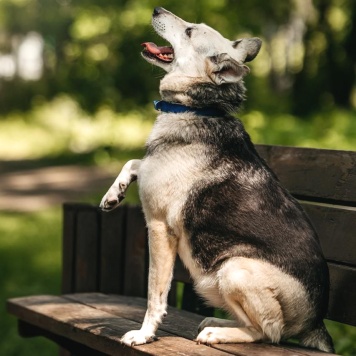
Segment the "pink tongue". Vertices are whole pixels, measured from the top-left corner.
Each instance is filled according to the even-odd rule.
[[[173,53],[173,49],[171,47],[165,46],[159,47],[155,44],[151,42],[146,42],[141,44],[143,46],[151,53],[155,55],[164,54],[171,54]]]

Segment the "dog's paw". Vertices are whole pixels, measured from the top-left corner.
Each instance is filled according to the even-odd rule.
[[[224,333],[222,332],[223,328],[209,327],[205,327],[199,334],[196,339],[195,341],[199,344],[205,344],[209,345],[219,343],[226,343],[226,341],[224,337]]]
[[[121,343],[126,344],[124,345],[131,346],[140,345],[152,342],[158,339],[154,335],[145,333],[144,331],[140,330],[133,330],[128,332],[120,339]]]
[[[126,187],[123,187],[121,183],[119,187],[111,187],[109,190],[102,199],[100,204],[100,208],[105,211],[109,211],[115,209],[121,202],[125,197],[125,193]]]
[[[200,333],[204,328],[209,327],[236,327],[238,326],[236,322],[237,321],[231,320],[223,319],[211,317],[207,317],[201,322],[198,328],[198,332]]]

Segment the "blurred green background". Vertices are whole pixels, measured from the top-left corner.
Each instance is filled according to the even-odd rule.
[[[219,30],[226,38],[235,39],[246,36],[257,36],[263,39],[263,47],[258,57],[250,63],[251,73],[246,79],[248,99],[240,116],[255,143],[263,143],[356,150],[356,0],[268,0],[191,0],[187,1],[109,0],[0,0],[0,168],[7,178],[26,169],[70,166],[97,167],[108,170],[108,176],[112,176],[128,158],[140,158],[144,143],[155,117],[151,101],[158,98],[158,86],[163,71],[148,64],[140,58],[141,42],[152,41],[163,43],[150,26],[151,9],[161,5],[189,22],[204,22]],[[0,355],[54,355],[58,350],[50,342],[40,339],[23,340],[17,336],[15,319],[5,314],[4,300],[10,297],[40,293],[60,293],[61,212],[59,204],[24,211],[1,205],[0,225]],[[346,355],[356,355],[356,329],[328,322],[328,327],[336,341],[337,352]],[[96,186],[80,198],[97,204],[107,187]],[[128,202],[137,202],[137,191],[133,187]]]

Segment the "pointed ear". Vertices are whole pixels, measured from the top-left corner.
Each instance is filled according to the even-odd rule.
[[[232,46],[239,52],[237,56],[240,61],[244,62],[248,62],[253,60],[257,55],[258,54],[261,47],[262,43],[261,39],[260,39],[256,37],[252,38],[246,38],[237,40],[232,42]]]
[[[229,56],[227,53],[224,53],[213,56],[207,58],[207,72],[212,81],[219,85],[225,83],[234,83],[240,81],[244,76],[248,74],[250,70],[246,65],[240,64]]]

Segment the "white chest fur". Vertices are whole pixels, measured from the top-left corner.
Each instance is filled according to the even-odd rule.
[[[204,156],[204,151],[202,145],[190,145],[188,146],[172,147],[151,156],[146,157],[142,162],[138,176],[138,181],[141,201],[147,218],[156,218],[163,219],[174,232],[178,236],[182,234],[182,209],[190,191],[198,181],[204,179],[204,170],[206,163]]]

